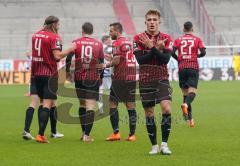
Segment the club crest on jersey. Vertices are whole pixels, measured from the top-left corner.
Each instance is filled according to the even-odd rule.
[[[138,46],[136,42],[133,42],[133,49],[136,50],[137,50]]]
[[[56,47],[61,48],[61,45],[59,40],[57,40],[56,43]]]
[[[171,49],[172,51],[173,47],[173,42],[170,42],[169,45],[169,49]]]

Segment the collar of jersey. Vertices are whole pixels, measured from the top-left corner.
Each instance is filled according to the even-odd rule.
[[[148,36],[152,36],[153,35],[149,34],[146,30],[145,32]],[[160,30],[159,33],[153,36],[156,37],[160,35]]]

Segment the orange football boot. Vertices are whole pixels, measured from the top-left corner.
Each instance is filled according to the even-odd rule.
[[[117,141],[121,139],[120,134],[121,133],[113,134],[115,133],[111,134],[107,139],[106,137],[106,141]]]
[[[38,134],[36,138],[36,141],[40,143],[49,143],[49,142],[44,134],[44,136],[42,136]]]

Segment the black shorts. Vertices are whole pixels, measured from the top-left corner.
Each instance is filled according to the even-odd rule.
[[[192,87],[197,88],[198,84],[199,76],[199,72],[197,70],[188,68],[189,69],[184,69],[180,70],[178,74],[179,74],[179,84],[180,88],[185,89],[190,88],[188,87]]]
[[[36,83],[34,78],[31,78],[30,85],[30,95],[37,95]]]
[[[163,100],[172,100],[172,96],[171,98],[172,93],[172,89],[168,80],[164,80],[160,81],[156,80],[148,83],[141,83],[141,81],[139,85],[141,100],[142,100],[142,104],[144,108],[153,107],[157,104],[161,102]]]
[[[99,89],[100,83],[99,81],[91,80],[75,80],[75,85],[77,96],[80,99],[93,99],[97,101],[98,99],[99,101]]]
[[[57,99],[58,82],[58,78],[55,78],[47,76],[35,76],[35,81],[37,93],[40,99],[53,99],[53,100]]]
[[[136,83],[136,81],[129,81],[117,80],[113,80],[112,83],[110,91],[110,95],[109,99],[110,101],[119,102],[135,102]]]

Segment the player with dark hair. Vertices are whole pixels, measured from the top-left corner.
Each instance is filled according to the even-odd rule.
[[[201,39],[193,35],[193,24],[189,21],[188,21],[184,23],[184,28],[183,30],[185,34],[174,41],[173,48],[172,56],[178,61],[178,65],[179,71],[178,70],[179,78],[179,85],[182,90],[183,96],[183,103],[181,106],[184,117],[187,121],[190,127],[194,127],[194,121],[192,117],[192,108],[191,104],[193,101],[196,95],[198,82],[199,78],[199,66],[197,58],[204,57],[206,53],[204,45]],[[178,51],[178,56],[176,55],[176,51]],[[200,54],[198,54],[198,50],[200,50]]]
[[[80,105],[79,110],[79,116],[82,129],[82,135],[81,139],[85,142],[90,142],[94,140],[90,137],[90,133],[93,126],[95,112],[94,112],[99,95],[99,88],[101,80],[100,77],[100,72],[95,66],[99,64],[103,63],[104,58],[103,47],[102,43],[92,37],[93,31],[93,25],[89,22],[87,22],[82,25],[82,37],[75,40],[73,42],[77,47],[74,53],[75,55],[75,86]]]
[[[145,113],[146,121],[146,125],[149,137],[152,145],[152,149],[148,154],[156,154],[160,152],[165,155],[170,155],[171,153],[168,147],[167,142],[169,137],[171,126],[171,89],[168,78],[169,77],[168,73],[167,64],[169,62],[171,55],[171,45],[172,41],[170,36],[166,34],[159,31],[160,17],[160,11],[151,9],[145,15],[145,22],[147,30],[142,33],[135,36],[134,39],[134,53],[137,60],[139,64],[139,86],[142,103]],[[160,103],[162,114],[161,130],[162,132],[162,141],[160,149],[157,140],[156,123],[155,125],[154,106],[159,103]]]
[[[36,85],[36,90],[39,97],[43,102],[41,107],[38,112],[39,126],[39,131],[35,141],[42,143],[49,143],[44,133],[48,122],[49,116],[56,121],[55,109],[55,105],[54,103],[57,98],[58,80],[57,62],[75,50],[75,45],[62,52],[61,51],[62,49],[60,41],[60,38],[58,34],[59,25],[59,19],[54,16],[48,16],[45,20],[44,24],[44,28],[37,32],[33,34],[32,39],[32,58],[31,73]]]
[[[42,108],[42,99],[41,102],[37,94],[36,85],[34,78],[31,76],[29,87],[29,91],[26,96],[29,96],[30,98],[30,102],[29,106],[26,111],[25,117],[25,121],[24,130],[22,134],[22,138],[26,140],[34,140],[35,138],[31,135],[30,130],[30,128],[32,121],[35,109],[39,104],[38,111]],[[51,137],[54,138],[61,138],[64,136],[63,134],[58,132],[56,128],[57,124],[57,121],[55,116],[57,113],[56,108],[55,106],[51,108],[50,116],[51,132]],[[32,52],[27,51],[26,54],[27,57],[29,62],[28,61],[28,65],[27,69],[31,71],[30,67],[31,67],[32,56]]]
[[[119,115],[117,107],[119,102],[124,102],[128,112],[129,118],[129,125],[130,131],[128,136],[127,141],[135,141],[136,139],[135,134],[137,115],[135,108],[135,100],[136,78],[136,62],[135,58],[133,54],[133,48],[132,43],[127,38],[122,36],[123,29],[120,23],[117,22],[110,24],[110,35],[112,40],[116,40],[112,43],[113,51],[113,60],[109,63],[106,64],[106,67],[113,67],[112,85],[111,86],[109,102],[110,104],[110,119],[113,130],[113,134],[112,134],[105,140],[110,141],[114,141],[122,139],[119,132]]]

